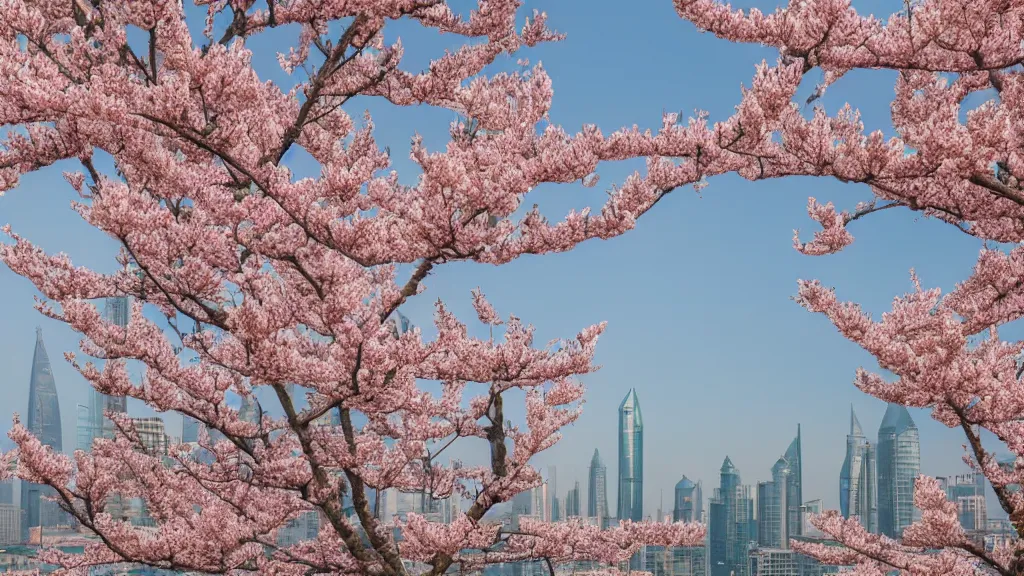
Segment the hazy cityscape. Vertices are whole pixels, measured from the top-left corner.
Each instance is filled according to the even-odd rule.
[[[1024,576],[1024,1],[879,0],[0,0],[0,576]]]
[[[609,478],[604,456],[595,448],[585,478],[560,478],[555,464],[543,470],[544,482],[492,511],[488,517],[514,529],[524,519],[552,522],[580,522],[606,528],[621,521],[698,522],[708,525],[705,546],[674,548],[648,546],[630,560],[629,568],[664,576],[816,576],[840,570],[789,549],[792,541],[828,542],[809,520],[823,510],[821,495],[804,493],[803,477],[807,461],[803,460],[801,424],[795,424],[795,435],[770,470],[743,474],[728,455],[724,456],[718,478],[679,478],[667,500],[658,501],[655,514],[645,514],[644,490],[645,426],[640,396],[631,388],[620,403],[617,416],[617,478]],[[920,516],[913,504],[914,480],[920,473],[920,439],[918,429],[906,407],[889,403],[873,443],[850,408],[845,457],[835,479],[842,516],[855,517],[870,532],[896,538]],[[32,558],[41,544],[75,550],[91,541],[52,500],[52,488],[9,480],[0,482],[0,560],[0,569],[46,568]],[[77,405],[76,446],[64,447],[58,392],[42,330],[37,328],[28,385],[30,402],[24,414],[29,431],[57,452],[90,451],[95,438],[113,438],[113,424],[104,414],[128,412],[126,399],[90,391],[88,405]],[[1012,538],[1013,526],[999,514],[988,516],[985,477],[977,474],[956,474],[939,478],[950,501],[955,502],[962,527],[979,544],[989,549]],[[211,455],[199,446],[203,426],[192,418],[169,414],[131,417],[147,453],[168,456],[170,446],[184,445],[198,461],[212,462]],[[369,495],[377,517],[387,519],[415,512],[438,522],[449,522],[462,511],[463,503],[457,496],[437,501],[424,493],[408,493],[391,489]],[[157,526],[142,500],[112,497],[106,506],[111,515],[141,528]],[[315,539],[323,519],[312,511],[292,521],[276,535],[280,546]],[[486,573],[495,576],[540,576],[548,573],[542,562],[492,565]],[[125,297],[105,300],[102,312],[108,321],[126,327],[131,303]],[[258,422],[264,408],[246,396],[238,409],[242,420]],[[398,313],[391,323],[396,336],[414,328],[406,317]],[[319,425],[339,426],[335,411],[321,417]],[[180,422],[180,437],[167,432],[177,427]],[[213,431],[208,438],[218,442],[218,432]],[[348,499],[348,513],[358,522]]]

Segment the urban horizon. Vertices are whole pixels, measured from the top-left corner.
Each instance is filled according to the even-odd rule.
[[[610,513],[603,518],[610,522],[622,519],[661,521],[676,516],[677,509],[671,504],[677,495],[675,490],[668,494],[669,506],[665,506],[665,491],[660,489],[658,502],[650,502],[642,488],[644,481],[648,480],[643,471],[644,460],[642,434],[643,424],[639,424],[641,439],[637,445],[630,446],[629,434],[622,431],[623,426],[632,426],[632,413],[636,412],[636,421],[642,422],[639,398],[635,388],[630,388],[619,407],[620,447],[616,462],[629,462],[630,458],[622,453],[638,449],[640,455],[634,477],[621,477],[617,468],[611,482],[605,486],[606,508]],[[89,388],[88,405],[78,405],[75,425],[70,431],[65,428],[66,418],[61,418],[57,436],[51,426],[39,438],[48,438],[47,443],[70,455],[74,449],[88,449],[93,437],[109,437],[112,433],[110,421],[102,417],[103,410],[127,413],[138,421],[159,421],[159,432],[155,428],[151,433],[163,436],[162,445],[166,446],[175,441],[195,442],[197,428],[193,427],[190,439],[188,429],[191,419],[178,414],[168,415],[152,414],[141,415],[130,412],[124,398],[111,398]],[[852,404],[850,410],[850,433],[844,440],[846,447],[845,457],[836,475],[835,494],[839,506],[827,506],[825,495],[813,494],[797,497],[800,503],[796,510],[808,503],[815,503],[820,509],[839,509],[844,516],[861,515],[865,522],[875,522],[872,531],[878,531],[877,519],[868,521],[871,515],[855,514],[868,500],[856,497],[858,475],[864,476],[868,460],[856,450],[863,450],[863,444],[878,445],[867,440]],[[743,469],[735,464],[728,453],[723,456],[725,463],[734,468],[734,473],[747,480],[741,485],[750,488],[755,507],[761,499],[760,486],[778,480],[777,468],[795,448],[800,451],[800,424],[796,423],[797,436],[786,450],[780,453],[779,462],[765,474],[744,474]],[[42,329],[37,327],[29,389],[37,382],[42,382],[44,386],[56,386],[44,342]],[[699,515],[700,510],[707,510],[707,505],[712,499],[711,490],[719,487],[708,483],[708,479],[690,475],[684,472],[675,482],[676,489],[682,481],[694,482],[699,494],[701,487],[708,494],[696,503],[697,516],[687,517],[693,521],[708,521]],[[128,322],[129,308],[128,299],[119,298],[106,300],[103,305],[104,316],[111,322],[123,326]],[[889,404],[879,430],[879,438],[883,431],[894,426],[894,420],[903,419],[903,426],[917,431],[917,427],[906,407]],[[577,484],[583,487],[577,495],[584,502],[589,502],[593,480],[589,473],[582,477],[569,477],[566,486]],[[1006,517],[998,505],[992,506],[988,501],[991,497],[990,490],[983,489],[983,507],[995,513],[987,517],[994,519]],[[640,511],[635,511],[628,505],[629,516],[623,515],[623,493],[628,499],[639,493]],[[238,397],[232,402],[235,408],[241,407],[243,414],[253,415],[256,407],[245,398]],[[561,502],[563,507],[570,495],[568,487],[565,493],[549,495],[549,499]],[[405,316],[397,314],[402,333],[414,327]],[[936,476],[943,478],[960,478],[970,473],[966,469]],[[24,508],[26,504],[19,486],[10,496]],[[74,433],[75,441],[71,450],[59,449],[63,445],[68,445],[65,439],[69,433]],[[600,458],[607,471],[607,456],[601,455],[600,449],[595,447],[592,459]],[[549,472],[558,469],[556,465],[538,465],[538,469]],[[581,517],[593,517],[588,506],[581,507]],[[33,423],[32,410],[25,410],[24,422]],[[790,522],[797,524],[800,512],[791,512]],[[802,473],[794,476],[798,485],[802,483]],[[907,517],[902,520],[900,528],[910,523]],[[58,409],[48,409],[48,414],[62,412]],[[54,387],[54,401],[61,397]],[[899,530],[890,528],[885,531],[895,534]],[[635,486],[639,488],[638,492],[628,487]],[[12,445],[4,436],[6,446]],[[712,477],[710,482],[717,482],[718,478]],[[275,417],[274,409],[267,412]],[[851,477],[853,482],[851,503]],[[548,483],[547,474],[542,473]],[[663,484],[667,479],[660,479]]]

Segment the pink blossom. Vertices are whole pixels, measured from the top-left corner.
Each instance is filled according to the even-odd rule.
[[[479,339],[439,301],[435,317],[439,336],[426,342],[416,330],[396,335],[390,320],[401,305],[425,290],[432,271],[450,261],[504,264],[522,255],[567,251],[588,239],[617,237],[675,188],[745,166],[747,156],[714,146],[717,131],[702,120],[682,126],[667,122],[657,134],[627,128],[607,135],[592,124],[572,133],[549,123],[553,81],[539,64],[515,73],[482,73],[519,49],[560,39],[540,11],[522,20],[520,0],[483,0],[465,16],[437,0],[269,1],[206,0],[205,40],[191,37],[184,6],[179,2],[7,0],[0,4],[0,124],[17,128],[0,143],[0,192],[16,189],[20,176],[74,159],[82,169],[64,176],[79,197],[72,205],[84,220],[121,244],[117,272],[106,274],[75,266],[65,254],[50,255],[6,226],[0,259],[42,293],[39,310],[82,334],[81,353],[65,357],[97,391],[138,399],[159,412],[177,411],[204,424],[199,447],[171,446],[166,454],[149,453],[131,419],[111,413],[117,434],[70,458],[44,447],[17,420],[11,434],[19,448],[0,457],[0,467],[16,458],[19,478],[50,485],[84,529],[102,538],[78,555],[47,549],[40,557],[69,573],[85,573],[91,566],[141,564],[180,571],[295,575],[311,572],[405,576],[410,561],[435,575],[510,558],[546,558],[554,564],[582,560],[617,562],[646,542],[687,545],[699,542],[702,526],[627,524],[604,533],[575,523],[554,527],[538,524],[512,539],[484,514],[542,481],[530,462],[555,444],[581,413],[584,389],[577,378],[594,371],[593,356],[603,323],[542,349],[533,345],[534,328],[513,315],[502,321],[479,289],[471,295],[478,319],[495,333]],[[378,145],[371,117],[352,114],[346,103],[355,96],[375,96],[396,106],[430,105],[459,115],[446,145],[431,149],[415,136],[410,154],[420,176],[411,187],[393,171],[391,151]],[[631,175],[598,211],[573,212],[552,223],[535,210],[514,221],[527,194],[542,183],[596,184],[599,163],[649,156],[647,175]],[[370,510],[370,491],[393,489],[464,499],[466,511],[446,526],[413,515],[397,523]],[[424,71],[408,70],[402,41],[383,29],[399,18],[468,39],[462,47],[437,56]],[[299,39],[277,59],[294,84],[267,82],[256,73],[250,47],[264,30],[293,24]],[[771,116],[774,92],[794,89],[795,72],[765,70],[750,92],[765,102],[742,108],[743,119]],[[111,515],[114,496],[143,499],[157,528],[140,528]],[[316,539],[280,546],[275,535],[305,512],[322,520]],[[276,398],[280,406],[250,420],[226,405],[229,394],[251,399],[262,388],[261,399]],[[100,315],[94,300],[118,296],[133,300],[127,326],[112,325]],[[489,464],[459,467],[444,452],[455,441],[491,451]],[[320,171],[299,179],[284,159],[298,146],[316,161]],[[507,390],[525,392],[525,420],[513,426],[506,415]],[[657,157],[699,155],[702,162],[676,164]],[[143,31],[148,46],[128,44],[128,30]],[[294,387],[310,401],[301,411],[287,392]],[[440,395],[423,388],[423,380],[439,383]],[[141,377],[129,374],[129,362],[143,366]],[[93,159],[112,157],[115,171]],[[470,547],[495,551],[470,556]]]

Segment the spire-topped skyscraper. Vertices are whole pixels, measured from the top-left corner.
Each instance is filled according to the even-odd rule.
[[[844,518],[859,517],[861,524],[870,532],[876,532],[876,502],[875,453],[874,448],[866,439],[856,415],[851,405],[850,420],[850,432],[847,438],[847,449],[840,475],[840,510]]]
[[[62,452],[62,432],[60,410],[55,381],[49,359],[43,341],[41,328],[37,326],[35,344],[29,386],[29,404],[27,414],[27,428],[43,445],[51,447],[54,452]],[[26,483],[21,485],[22,533],[23,540],[28,540],[29,528],[55,525],[59,519],[58,509],[55,502],[46,501],[41,498],[53,493],[53,489],[43,485]]]
[[[801,510],[803,504],[802,491],[802,456],[800,424],[798,424],[796,436],[789,446],[784,455],[785,460],[788,464],[789,472],[786,482],[786,500],[788,512],[788,536],[802,536],[803,516]]]
[[[588,498],[587,516],[597,519],[598,526],[604,527],[609,514],[607,495],[607,469],[600,457],[599,452],[596,448],[589,467]]]
[[[889,403],[878,433],[877,467],[878,471],[878,526],[879,532],[892,538],[900,538],[903,530],[913,522],[914,510],[913,502],[915,481],[920,472],[920,446],[918,429],[905,406]]]
[[[635,389],[631,389],[619,406],[618,485],[618,519],[638,521],[643,520],[643,425],[641,409]]]
[[[29,384],[28,428],[40,441],[43,445],[50,446],[57,452],[62,452],[62,433],[60,411],[56,386],[47,352],[42,337],[42,328],[36,327],[36,338]]]
[[[749,576],[748,547],[756,532],[756,525],[754,519],[754,509],[749,486],[741,485],[740,473],[727,455],[720,469],[720,486],[715,492],[709,507],[709,521],[708,525],[710,568],[710,576]]]

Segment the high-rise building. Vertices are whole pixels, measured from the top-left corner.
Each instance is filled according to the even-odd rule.
[[[697,486],[684,475],[675,486],[674,491],[674,505],[672,517],[673,522],[697,522],[700,520],[696,513],[694,497]]]
[[[772,547],[755,548],[749,552],[749,575],[754,576],[801,576],[796,561],[796,554],[791,550]]]
[[[166,455],[168,447],[168,440],[163,419],[159,417],[138,417],[132,419],[137,434],[147,454],[154,455]]]
[[[114,423],[105,415],[109,413],[127,414],[127,399],[123,396],[108,396],[94,389],[90,389],[88,406],[79,405],[77,440],[77,449],[90,451],[95,438],[114,438]],[[130,316],[130,300],[125,297],[106,298],[104,305],[103,318],[108,322],[122,328],[127,327]]]
[[[608,517],[607,490],[607,469],[600,457],[599,452],[596,448],[589,467],[588,500],[587,516],[591,518],[596,518],[599,526],[604,526]]]
[[[91,399],[91,410],[93,414],[93,420],[99,435],[105,438],[113,438],[113,424],[110,419],[104,417],[105,412],[127,414],[127,399],[123,396],[107,396],[93,389]],[[129,298],[125,297],[106,298],[104,309],[104,316],[106,321],[122,328],[127,328],[130,319],[131,305]]]
[[[915,509],[913,504],[914,484],[920,473],[920,447],[918,430],[905,406],[889,403],[878,433],[877,461],[878,515],[878,526],[880,533],[893,538],[899,538],[905,528],[913,522]]]
[[[739,472],[727,456],[721,468],[720,486],[715,492],[710,505],[709,540],[710,572],[712,576],[749,576],[748,550],[756,530],[753,505],[749,486],[741,485]]]
[[[555,466],[548,466],[548,499],[546,503],[549,509],[548,518],[551,521],[556,521],[563,520],[560,515],[559,504],[560,501],[557,496],[557,471]]]
[[[706,549],[702,547],[685,547],[644,546],[644,562],[643,569],[655,576],[706,576]]]
[[[698,480],[695,487],[694,496],[695,505],[694,512],[694,520],[703,523],[707,523],[703,507],[703,502],[702,481]]]
[[[635,389],[631,389],[619,406],[618,483],[618,519],[638,521],[643,520],[643,425],[641,409]]]
[[[811,518],[821,514],[823,508],[821,499],[816,499],[804,503],[801,509],[803,521],[802,533],[803,537],[820,538],[824,537],[824,533],[817,529],[811,522]]]
[[[21,510],[16,506],[11,503],[0,503],[0,546],[16,544],[22,542],[20,525]]]
[[[785,460],[788,464],[789,474],[786,483],[786,495],[788,515],[787,522],[790,527],[789,536],[798,536],[802,534],[802,516],[800,508],[803,501],[802,486],[802,457],[800,424],[798,423],[796,436],[789,446],[784,455]]]
[[[957,506],[959,520],[965,531],[981,531],[986,529],[987,521],[987,508],[985,498],[985,475],[978,473],[971,473],[948,478],[939,478],[940,481],[945,481],[947,498]]]
[[[548,486],[546,482],[532,489],[532,514],[542,521],[548,522],[551,521],[550,512],[550,501],[548,495]]]
[[[567,494],[565,501],[566,518],[577,517],[581,516],[580,486],[578,481],[574,482],[574,486]]]
[[[866,488],[864,492],[867,502],[868,520],[866,527],[870,533],[878,533],[878,518],[877,499],[878,495],[877,480],[877,457],[876,446],[868,442],[865,447],[864,460],[866,464],[864,474]]]
[[[877,514],[875,465],[875,450],[865,437],[860,424],[851,406],[851,415],[850,432],[847,438],[846,456],[840,474],[840,510],[844,518],[858,517],[862,525],[871,533],[877,530],[875,523]]]
[[[62,432],[60,410],[56,387],[50,363],[43,341],[41,328],[36,328],[36,338],[29,384],[29,404],[27,414],[27,428],[44,445],[49,446],[56,452],[62,452]],[[29,537],[29,528],[42,526],[49,527],[57,525],[60,517],[60,511],[55,502],[44,499],[56,493],[51,487],[24,482],[21,486],[21,499],[22,523],[20,527],[22,540],[27,541]]]
[[[168,440],[163,419],[159,417],[137,417],[131,419],[141,444],[140,450],[151,456],[166,456],[168,448]],[[126,507],[119,502],[108,504],[108,508],[113,504],[117,508],[127,508],[125,512],[133,525],[152,527],[156,525],[155,521],[149,513],[146,501],[141,498],[134,498],[125,501]]]
[[[788,480],[790,473],[789,464],[785,458],[780,458],[772,468],[772,474],[773,480],[768,482],[759,482],[757,488],[758,526],[758,542],[760,546],[779,549],[787,549],[789,544],[789,509],[787,497]]]

